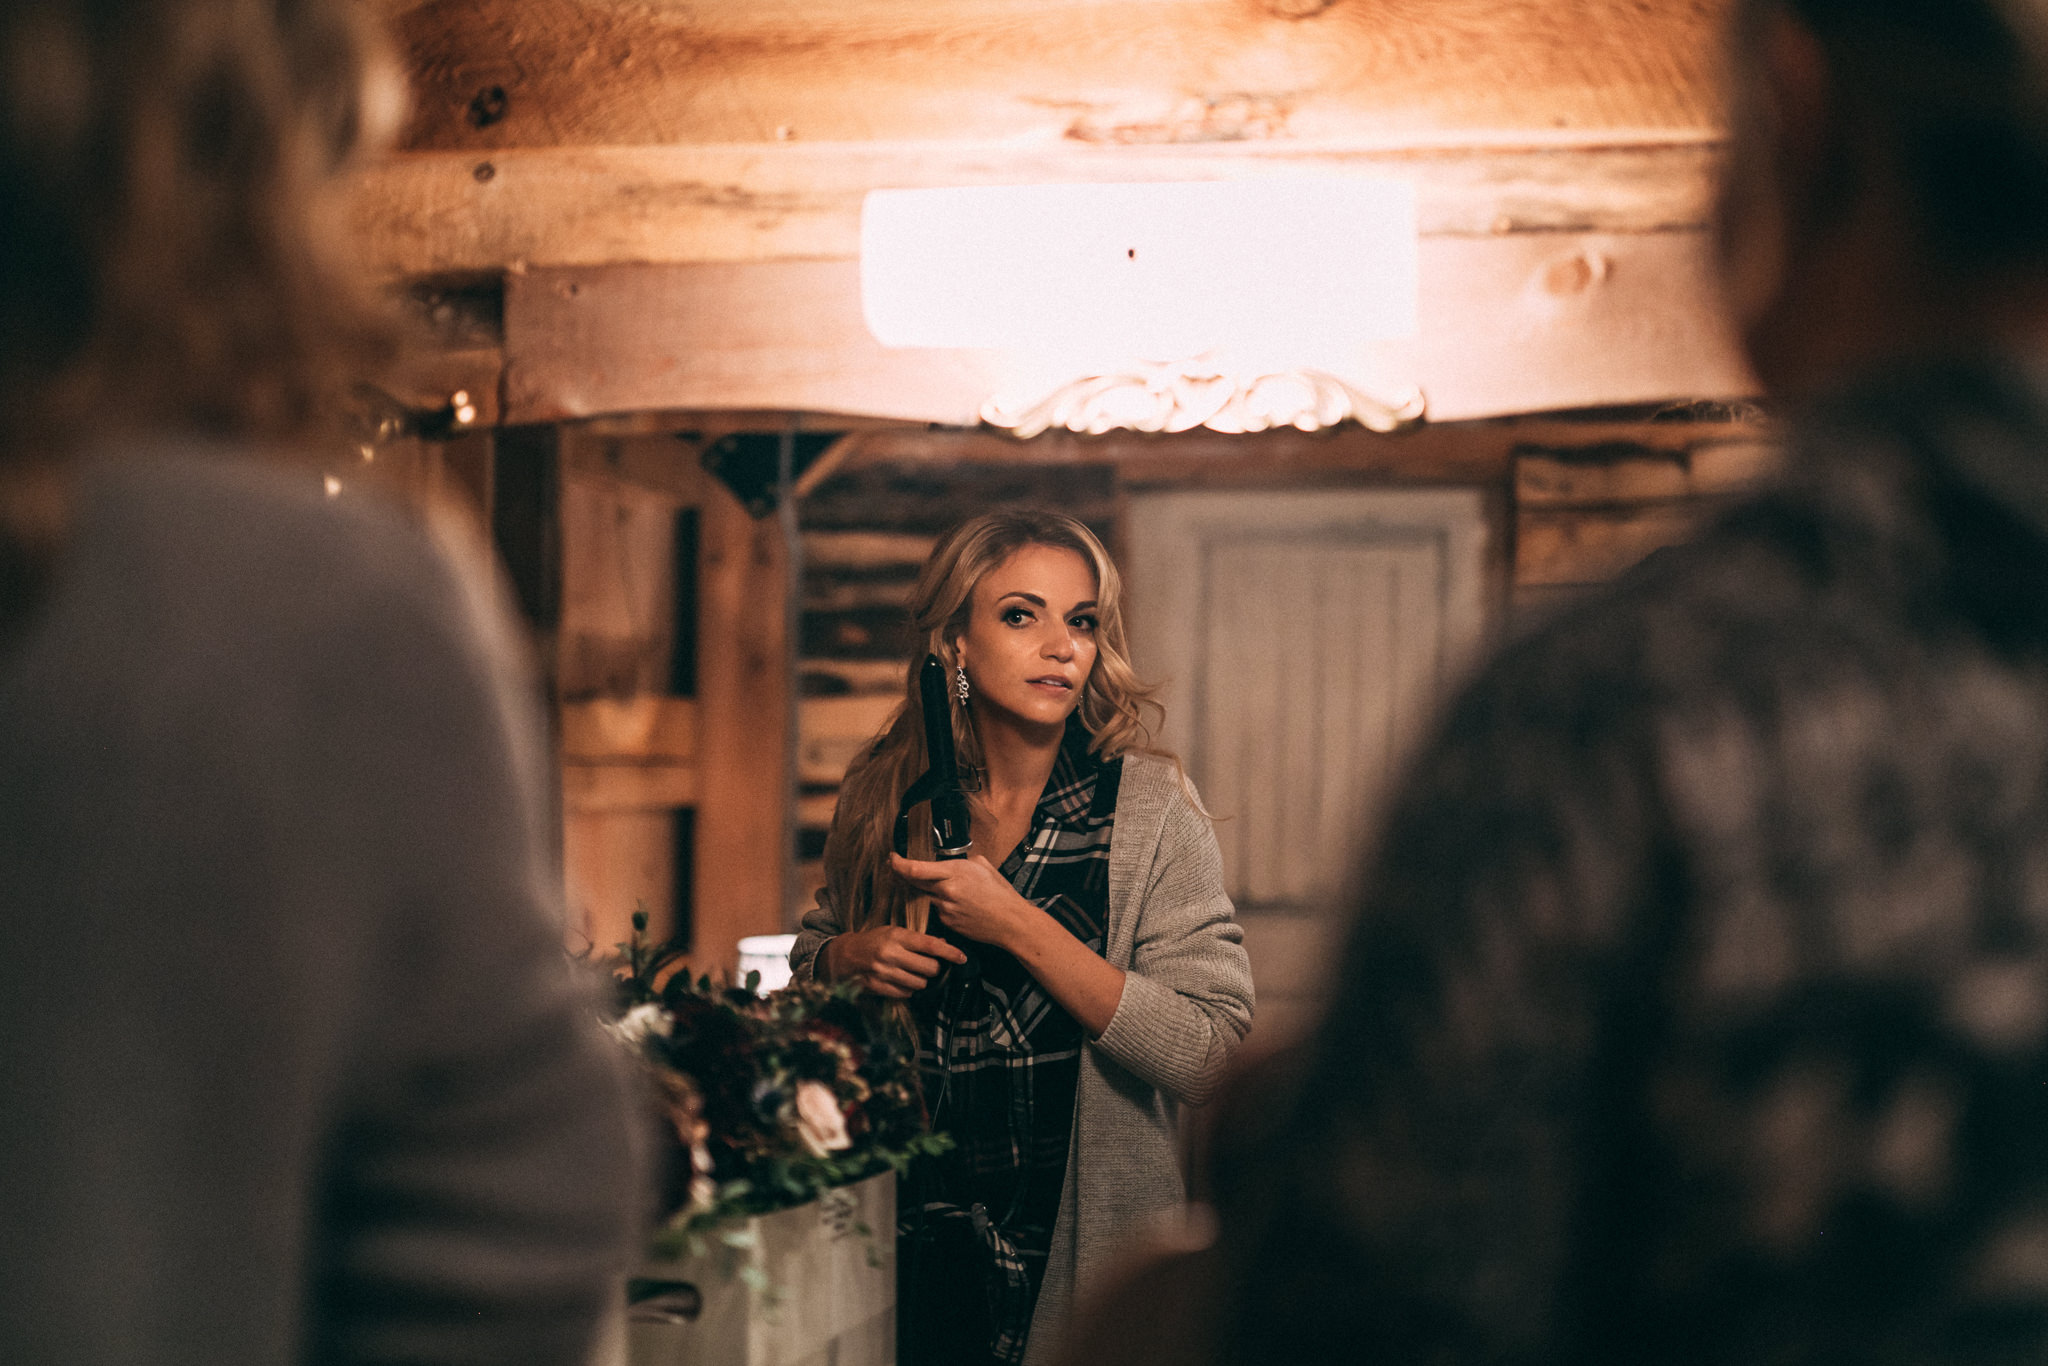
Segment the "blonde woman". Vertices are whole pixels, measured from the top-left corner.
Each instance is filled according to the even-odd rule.
[[[855,982],[904,1003],[917,1031],[927,1104],[957,1145],[902,1192],[898,1326],[904,1365],[1046,1361],[1071,1308],[1133,1230],[1183,1198],[1173,1135],[1178,1104],[1203,1101],[1252,1020],[1252,984],[1210,825],[1176,762],[1148,748],[1142,708],[1154,708],[1126,658],[1118,573],[1097,538],[1073,518],[1011,510],[977,516],[941,539],[921,573],[910,604],[920,650],[899,713],[847,776],[826,850],[827,882],[791,956],[798,975]],[[972,818],[973,854],[948,863],[905,857],[891,849],[900,797],[927,767],[918,678],[924,650],[941,660],[955,686],[950,717]]]

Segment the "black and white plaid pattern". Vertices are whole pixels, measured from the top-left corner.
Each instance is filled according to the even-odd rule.
[[[911,1000],[918,1027],[920,1070],[936,1128],[953,1136],[957,1147],[943,1159],[926,1165],[905,1195],[899,1317],[904,1363],[1020,1362],[1048,1252],[1068,1157],[1083,1036],[1080,1026],[1009,953],[981,944],[964,944],[970,958]],[[1098,955],[1103,950],[1108,892],[1108,865],[1121,765],[1089,754],[1087,731],[1072,722],[1024,840],[999,869],[1019,891]]]

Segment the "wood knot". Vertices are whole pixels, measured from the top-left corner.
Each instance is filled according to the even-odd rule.
[[[1560,297],[1582,294],[1605,279],[1609,271],[1609,262],[1605,256],[1593,250],[1581,250],[1551,263],[1544,269],[1541,279],[1543,292]]]
[[[472,127],[480,130],[491,126],[503,120],[508,112],[509,101],[507,93],[502,85],[491,85],[477,92],[467,106],[466,117]]]

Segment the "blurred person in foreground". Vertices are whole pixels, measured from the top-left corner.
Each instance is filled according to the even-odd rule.
[[[1287,1068],[1243,1080],[1214,1165],[1220,1235],[1210,1249],[1142,1269],[1095,1324],[1088,1360],[1792,1366],[1971,1366],[2048,1361],[2048,4],[2034,0],[1743,0],[1722,245],[1730,294],[1757,372],[1787,418],[1793,468],[1783,484],[1505,651],[1453,703],[1399,790],[1367,866],[1327,1017]]]
[[[249,451],[290,444],[380,346],[314,225],[338,221],[334,177],[396,118],[395,80],[348,0],[12,0],[0,10],[0,1095],[0,1360],[25,1363],[579,1363],[628,1252],[640,1203],[624,1089],[559,950],[541,738],[509,628],[489,593],[411,524],[259,469]]]

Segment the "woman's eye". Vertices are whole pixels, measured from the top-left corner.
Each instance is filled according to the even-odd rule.
[[[1091,615],[1078,615],[1070,620],[1070,624],[1078,630],[1093,633],[1097,627],[1097,619]]]
[[[1007,624],[1015,626],[1026,624],[1032,619],[1031,614],[1028,610],[1020,607],[1012,607],[1005,610],[1001,619]]]

